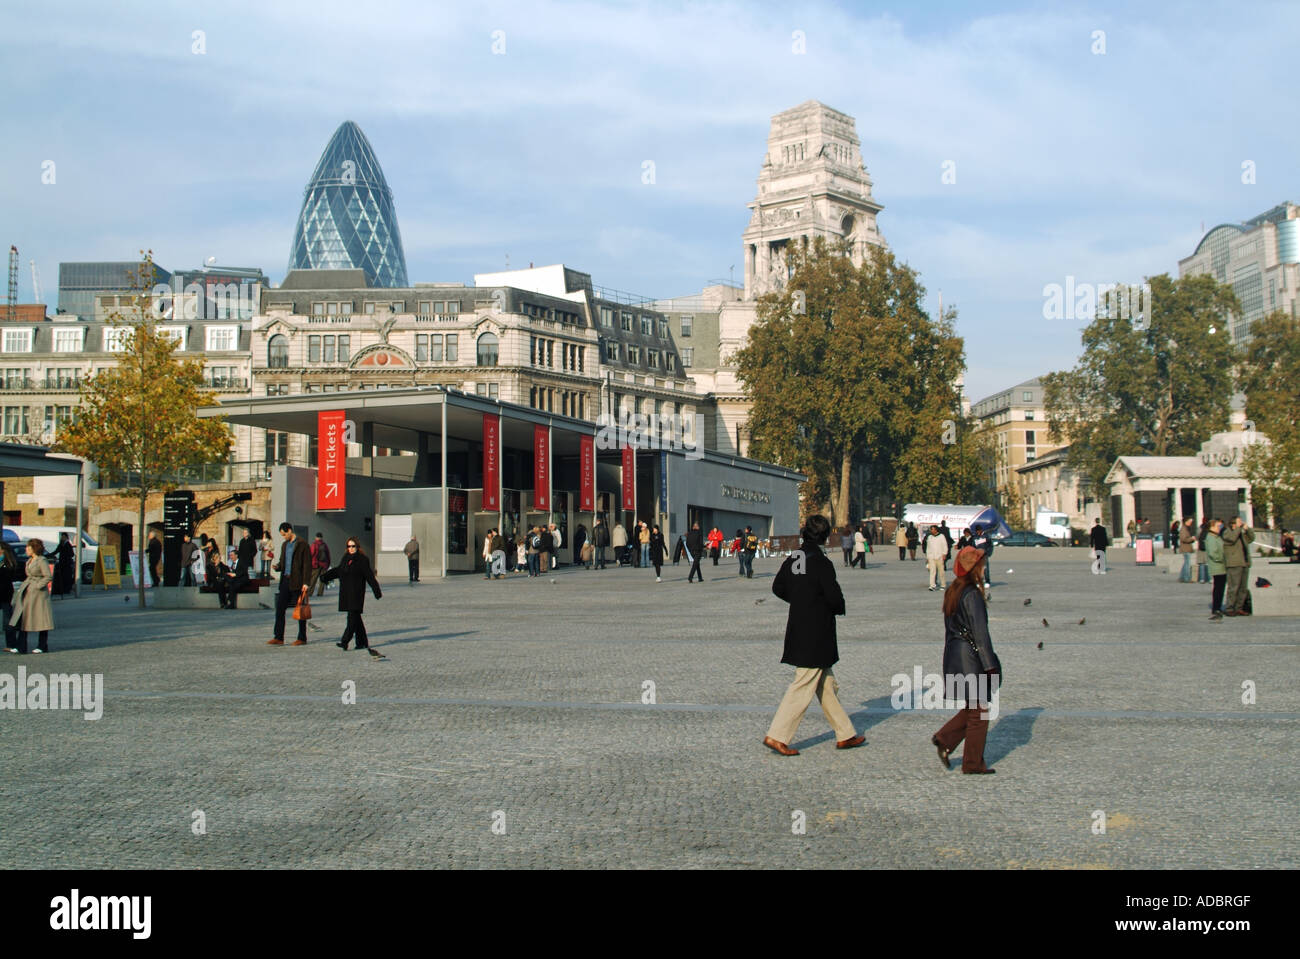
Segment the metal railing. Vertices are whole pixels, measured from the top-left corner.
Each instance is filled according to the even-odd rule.
[[[204,388],[219,390],[246,390],[249,388],[248,379],[236,377],[209,377],[204,380],[203,384]]]

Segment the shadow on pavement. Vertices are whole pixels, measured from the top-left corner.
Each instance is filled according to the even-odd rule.
[[[1039,715],[1045,710],[1041,707],[1022,708],[1001,718],[991,727],[985,750],[985,765],[993,766],[1016,749],[1029,743],[1032,738],[1032,727]]]
[[[862,703],[859,709],[847,713],[859,735],[865,735],[875,726],[893,716],[896,712],[891,705],[891,696],[885,695]],[[828,731],[793,744],[794,748],[801,749],[829,741],[835,741],[834,732]],[[805,714],[804,723],[809,719]]]

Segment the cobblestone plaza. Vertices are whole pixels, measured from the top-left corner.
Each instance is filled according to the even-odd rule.
[[[367,626],[384,662],[334,647],[344,621],[333,594],[320,601],[307,647],[267,647],[273,613],[261,608],[178,612],[140,611],[119,592],[55,604],[51,655],[0,658],[0,673],[103,673],[106,702],[98,722],[73,711],[0,711],[0,797],[16,817],[0,843],[4,868],[475,868],[850,867],[935,868],[1295,868],[1300,861],[1292,742],[1300,720],[1295,617],[1206,621],[1209,586],[1180,585],[1160,567],[1134,567],[1131,552],[1112,548],[1109,576],[1091,576],[1085,550],[997,549],[989,627],[1008,679],[985,753],[996,777],[943,773],[928,740],[952,710],[894,710],[890,677],[940,671],[942,627],[938,595],[926,591],[924,567],[881,547],[865,572],[836,565],[849,611],[839,622],[841,699],[868,743],[840,752],[815,705],[793,741],[802,755],[784,759],[763,748],[761,738],[793,671],[779,663],[787,607],[769,592],[778,558],[758,559],[753,580],[739,580],[732,561],[706,567],[704,585],[686,585],[687,566],[668,566],[661,584],[645,569],[561,570],[552,577],[487,582],[469,575],[415,585],[385,581],[383,600],[367,602]],[[1256,567],[1274,580],[1299,568]],[[1242,703],[1246,681],[1254,683],[1255,703]]]

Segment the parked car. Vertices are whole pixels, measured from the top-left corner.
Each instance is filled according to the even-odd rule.
[[[47,553],[52,553],[58,546],[61,532],[72,533],[72,527],[28,526],[4,526],[3,531],[3,541],[14,549],[19,558],[23,557],[23,548],[29,539],[37,538],[43,541]],[[83,585],[91,585],[99,545],[96,541],[82,530],[81,537],[81,581]]]
[[[996,545],[1001,546],[1044,547],[1055,547],[1060,545],[1057,541],[1047,536],[1031,531],[1013,531],[1007,536],[995,539]]]

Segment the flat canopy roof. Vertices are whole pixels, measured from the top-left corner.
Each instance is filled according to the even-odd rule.
[[[359,430],[365,424],[373,424],[373,446],[417,451],[419,433],[441,435],[442,406],[446,406],[448,440],[482,441],[482,415],[495,414],[502,417],[501,433],[503,445],[518,449],[531,449],[533,441],[532,426],[551,426],[554,455],[579,455],[579,436],[595,436],[601,428],[600,424],[436,386],[401,389],[385,389],[227,400],[198,410],[199,417],[224,416],[230,424],[311,435],[317,431],[317,413],[341,409]],[[801,482],[807,477],[785,467],[756,460],[705,450],[702,459],[756,472],[775,474]]]
[[[51,455],[46,447],[7,443],[0,443],[0,476],[13,477],[20,476],[79,475],[82,470],[82,460],[74,458],[67,458],[59,454]]]

